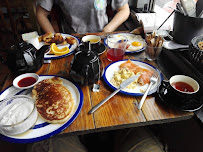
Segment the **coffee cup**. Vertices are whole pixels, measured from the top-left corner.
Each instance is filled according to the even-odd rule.
[[[90,41],[91,46],[91,50],[92,49],[95,50],[93,49],[98,49],[98,48],[100,45],[101,40],[100,36],[94,35],[87,35],[83,37],[82,40],[83,43]]]
[[[168,81],[164,80],[161,83],[157,91],[158,94],[161,99],[166,103],[180,109],[193,109],[198,107],[202,104],[196,100],[196,98],[198,94],[200,88],[198,82],[192,78],[188,76],[182,75],[173,75]]]

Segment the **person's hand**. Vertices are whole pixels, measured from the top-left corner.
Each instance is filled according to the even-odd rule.
[[[102,32],[109,33],[107,32],[111,32],[114,31],[110,29],[109,30],[108,25],[104,27],[102,31]]]

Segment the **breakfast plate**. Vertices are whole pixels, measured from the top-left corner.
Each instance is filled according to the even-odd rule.
[[[39,141],[44,140],[50,137],[59,133],[69,126],[76,118],[80,112],[83,104],[83,95],[82,91],[78,85],[74,84],[68,80],[61,77],[64,86],[67,86],[70,91],[75,102],[75,108],[71,114],[70,113],[70,117],[65,123],[57,124],[52,124],[45,122],[39,115],[37,121],[33,127],[26,132],[19,135],[12,135],[14,136],[8,135],[4,135],[0,134],[0,139],[5,140],[9,142],[20,143],[30,143]],[[27,91],[25,88],[24,90],[15,88],[14,86],[11,86],[6,89],[0,93],[0,100],[11,97],[12,96],[17,95],[27,94],[27,95],[27,96],[31,96],[31,92],[27,93]],[[39,80],[40,81],[54,77],[54,75],[40,75]]]
[[[115,90],[119,87],[114,86],[114,85],[111,81],[112,77],[113,79],[114,72],[119,70],[119,66],[123,63],[127,61],[128,60],[119,60],[121,61],[114,62],[108,65],[105,69],[103,76],[104,80],[107,84],[107,85]],[[141,61],[135,60],[131,60],[133,63],[141,67],[142,68],[154,71],[158,76],[158,81],[154,84],[149,92],[149,94],[155,93],[157,89],[163,79],[163,76],[159,70],[153,66],[147,63]],[[121,93],[134,96],[142,96],[146,90],[149,85],[150,84],[146,84],[142,86],[138,84],[134,89],[130,89],[126,88],[123,89],[119,92]]]
[[[110,35],[111,37],[112,39],[112,37],[115,38],[115,41],[119,41],[120,40],[119,37],[121,36],[125,36],[128,40],[127,45],[126,49],[127,48],[125,52],[127,54],[135,53],[143,51],[145,48],[145,41],[140,35],[136,35],[131,33],[118,33]],[[104,43],[107,47],[107,38],[104,39]]]
[[[58,48],[61,49],[65,47],[68,47],[69,48],[69,52],[63,55],[56,55],[47,53],[51,50],[49,50],[46,54],[45,52],[44,59],[47,60],[58,59],[64,57],[65,57],[74,53],[75,50],[80,43],[79,39],[71,35],[67,34],[61,34],[64,39],[67,37],[71,37],[75,39],[76,40],[76,44],[75,42],[72,46],[72,44],[68,44],[68,43],[64,45],[60,44],[57,45]],[[38,47],[40,48],[42,46],[46,44],[44,42],[40,42]]]

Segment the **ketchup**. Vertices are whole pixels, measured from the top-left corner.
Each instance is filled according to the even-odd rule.
[[[176,88],[177,90],[185,92],[194,92],[194,89],[192,88],[193,87],[188,84],[184,82],[175,82],[171,84],[173,85],[172,86]]]
[[[22,79],[18,82],[18,86],[21,87],[25,87],[29,86],[33,84],[37,81],[35,78],[31,77],[26,77]]]

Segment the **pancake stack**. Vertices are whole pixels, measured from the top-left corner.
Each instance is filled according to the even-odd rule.
[[[72,97],[71,93],[68,89],[68,88],[63,85],[63,81],[58,77],[54,77],[50,79],[46,79],[40,82],[34,87],[32,91],[33,95],[33,99],[35,99],[38,112],[43,119],[47,122],[52,123],[62,123],[66,122],[69,118],[70,115],[74,108],[74,101]]]

